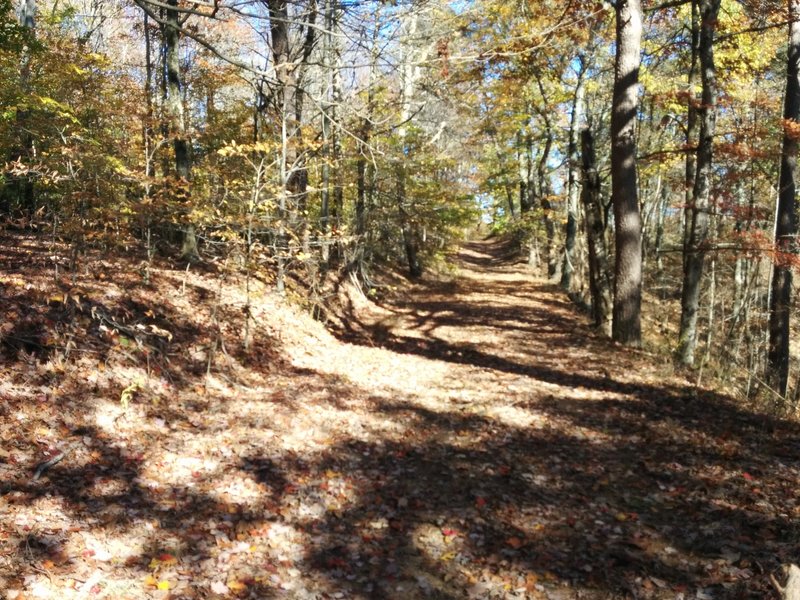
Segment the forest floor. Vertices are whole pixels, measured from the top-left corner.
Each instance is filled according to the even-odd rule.
[[[350,291],[345,297],[340,331],[332,333],[265,291],[259,291],[251,311],[258,325],[249,352],[237,351],[244,316],[240,280],[215,273],[154,268],[146,285],[138,265],[101,255],[86,257],[73,282],[54,284],[54,250],[33,238],[9,235],[0,240],[3,359],[0,369],[0,587],[8,598],[282,598],[435,599],[776,598],[768,579],[783,563],[800,560],[800,443],[796,425],[749,412],[722,395],[695,387],[673,374],[664,359],[614,346],[594,333],[557,288],[532,277],[498,240],[470,243],[455,257],[459,272],[449,280],[407,284],[376,304]]]

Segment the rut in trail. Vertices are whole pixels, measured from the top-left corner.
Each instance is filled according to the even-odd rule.
[[[411,599],[558,598],[769,598],[769,573],[800,556],[799,447],[795,425],[749,414],[724,397],[687,386],[655,358],[616,347],[593,332],[556,287],[536,279],[495,240],[467,244],[458,256],[458,273],[449,281],[415,283],[378,306],[355,296],[338,338],[268,295],[252,311],[260,325],[248,363],[228,367],[222,356],[206,381],[206,354],[182,345],[171,348],[172,383],[155,377],[123,407],[118,394],[136,375],[126,363],[100,371],[89,353],[62,376],[54,397],[29,393],[33,373],[24,364],[5,380],[2,431],[9,458],[0,467],[0,586],[38,598],[85,598],[90,589],[109,598],[153,598],[168,585],[173,598]],[[209,323],[203,298],[223,298],[218,314],[239,320],[242,298],[205,275],[153,269],[152,287],[134,298],[114,277],[134,270],[114,267],[103,281],[84,280],[84,304],[103,302],[109,319],[118,312],[112,298],[124,298],[128,312],[154,310],[162,327],[171,327],[176,340],[193,340]],[[70,435],[71,453],[34,481],[30,473],[42,458],[35,441]]]

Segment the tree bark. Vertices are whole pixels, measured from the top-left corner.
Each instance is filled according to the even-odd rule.
[[[588,127],[581,132],[582,174],[583,179],[582,198],[586,223],[586,230],[589,259],[589,279],[592,304],[593,323],[607,335],[611,334],[612,300],[605,235],[605,225],[601,197],[601,184],[597,169],[593,137]]]
[[[640,0],[619,0],[616,5],[616,41],[615,78],[612,105],[611,128],[611,155],[612,199],[614,211],[616,252],[612,335],[614,340],[624,344],[638,346],[641,342],[641,326],[640,322],[642,270],[641,241],[641,219],[638,202],[636,162],[635,125],[638,102],[638,82],[642,25],[642,12]]]
[[[789,0],[789,41],[787,61],[787,75],[783,113],[784,125],[775,228],[775,246],[776,254],[773,265],[771,299],[769,315],[769,344],[767,366],[767,383],[782,396],[786,395],[788,382],[789,362],[790,315],[792,282],[792,259],[797,250],[796,240],[797,222],[795,211],[798,141],[795,135],[791,135],[788,126],[800,122],[800,22],[796,21],[800,13],[800,0]]]
[[[684,263],[684,273],[681,304],[681,316],[678,351],[678,358],[684,365],[693,365],[697,339],[697,323],[701,286],[709,224],[711,176],[713,153],[713,141],[716,123],[717,85],[713,46],[720,4],[720,0],[700,0],[701,27],[699,49],[702,84],[702,102],[699,112],[700,128],[697,153],[697,167],[691,207],[691,228]]]
[[[370,52],[370,65],[367,92],[367,101],[363,118],[361,124],[358,147],[359,151],[357,162],[357,194],[355,210],[356,222],[356,232],[360,238],[364,238],[367,232],[367,214],[370,208],[370,187],[368,183],[370,166],[367,159],[372,132],[375,106],[375,81],[377,72],[378,48],[380,29],[378,25],[378,15],[376,10],[374,27],[372,33]],[[366,239],[359,239],[362,248],[366,246]]]
[[[18,175],[8,176],[0,200],[4,211],[8,212],[14,208],[21,208],[32,213],[35,211],[35,192],[34,181],[31,175],[25,173]],[[29,128],[30,108],[18,108],[16,112],[15,125],[20,137],[10,150],[8,157],[9,162],[13,163],[17,162],[23,165],[34,157],[34,140]],[[17,13],[19,23],[32,41],[36,35],[36,15],[37,9],[36,0],[21,0]],[[31,49],[27,44],[22,50],[19,74],[20,95],[25,99],[31,92]]]
[[[420,259],[421,237],[417,224],[414,219],[412,207],[407,194],[407,185],[408,173],[404,159],[400,158],[397,167],[397,196],[399,219],[410,277],[415,278],[422,276],[422,264]],[[421,73],[419,67],[414,62],[424,58],[424,52],[418,54],[409,46],[405,52],[403,64],[401,68],[402,76],[401,126],[398,131],[400,145],[405,155],[408,133],[407,124],[410,120],[413,112],[412,105],[414,97],[417,91],[417,84]],[[420,14],[414,10],[409,19],[406,33],[410,41],[414,39],[418,30]]]
[[[265,0],[269,15],[272,52],[277,84],[274,96],[281,127],[281,152],[280,169],[281,191],[279,195],[277,212],[278,222],[275,251],[277,264],[276,288],[279,293],[283,293],[285,289],[285,274],[289,251],[289,239],[287,223],[290,208],[305,191],[303,188],[304,178],[298,174],[298,147],[293,141],[297,134],[297,90],[296,71],[290,55],[289,24],[288,4],[286,0]]]
[[[687,114],[686,137],[685,182],[685,203],[683,215],[683,253],[682,258],[684,269],[690,239],[694,185],[696,176],[696,156],[698,113],[697,101],[694,90],[697,78],[697,71],[699,58],[700,22],[698,0],[691,0],[691,29],[690,33],[691,47],[691,60],[687,83]]]
[[[585,71],[584,56],[578,58],[580,66],[577,75],[577,80],[573,98],[572,113],[570,119],[569,135],[567,155],[568,163],[567,218],[565,228],[564,254],[560,286],[568,292],[572,291],[575,256],[575,251],[579,206],[579,182],[580,172],[578,150],[578,130],[582,116],[581,113],[584,100],[584,87],[583,83]]]
[[[178,201],[187,202],[190,195],[189,183],[191,179],[191,164],[190,143],[186,133],[182,88],[183,86],[180,59],[180,13],[178,9],[178,0],[167,0],[168,7],[165,14],[165,22],[163,28],[164,58],[166,86],[165,110],[169,125],[169,131],[173,144],[175,175],[176,179],[173,193]],[[193,224],[186,222],[184,226],[181,254],[182,258],[193,261],[198,259],[197,241]]]

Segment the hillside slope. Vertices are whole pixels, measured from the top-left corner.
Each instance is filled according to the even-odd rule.
[[[378,306],[352,295],[336,336],[256,285],[252,313],[257,325],[249,352],[241,351],[244,298],[239,276],[155,268],[145,286],[138,265],[100,255],[87,258],[71,284],[54,284],[54,251],[31,237],[2,239],[3,358],[0,471],[0,586],[10,598],[651,598],[765,598],[771,593],[768,574],[800,555],[800,451],[795,426],[743,411],[722,396],[690,388],[646,355],[618,348],[594,335],[559,292],[507,259],[496,241],[469,244],[458,256],[459,276],[451,281],[411,285]]]

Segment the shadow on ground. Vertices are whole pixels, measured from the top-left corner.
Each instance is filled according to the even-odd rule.
[[[152,557],[176,556],[179,584],[172,597],[327,598],[399,599],[520,598],[769,598],[768,574],[800,555],[798,476],[800,448],[794,425],[744,411],[722,396],[690,389],[673,382],[634,381],[629,375],[638,358],[607,346],[582,326],[579,318],[544,284],[519,284],[497,276],[510,271],[504,256],[487,244],[468,246],[464,266],[483,277],[461,280],[453,287],[419,286],[409,298],[384,307],[402,317],[396,330],[365,322],[341,335],[348,341],[498,374],[562,387],[565,394],[531,394],[513,407],[533,420],[526,426],[476,413],[468,403],[431,408],[420,394],[396,395],[309,368],[285,372],[298,388],[248,402],[298,410],[312,398],[318,411],[344,415],[358,397],[360,410],[374,420],[402,425],[403,435],[338,434],[326,448],[309,447],[303,451],[253,446],[241,454],[231,453],[212,470],[199,472],[192,483],[167,487],[149,485],[138,455],[112,436],[92,426],[92,414],[80,428],[63,434],[79,446],[73,457],[56,465],[38,482],[23,474],[0,484],[0,495],[11,518],[35,503],[59,500],[67,524],[63,529],[17,520],[0,568],[6,587],[22,586],[26,576],[84,585],[81,572],[128,570],[140,581],[172,572]],[[221,404],[211,424],[196,424],[190,403],[178,403],[159,412],[152,408],[147,421],[162,420],[158,443],[170,448],[188,446],[193,436],[223,437],[226,422],[242,418],[233,404]],[[122,564],[67,552],[70,528],[120,536],[147,523],[150,535]],[[449,341],[449,330],[473,327],[495,331],[495,345]],[[221,484],[233,475],[256,484],[258,492],[246,502],[233,500]],[[97,580],[87,591],[101,597],[150,597],[156,589],[128,589],[124,596]],[[595,353],[593,361],[570,359],[576,348]],[[255,420],[245,424],[253,431],[277,426]],[[211,582],[231,583],[224,593],[212,592]],[[579,388],[598,393],[583,400],[571,392]],[[473,294],[492,295],[487,304],[474,304]],[[510,357],[510,339],[527,357]],[[9,418],[15,399],[8,397],[3,418]],[[274,536],[290,530],[290,543]]]

